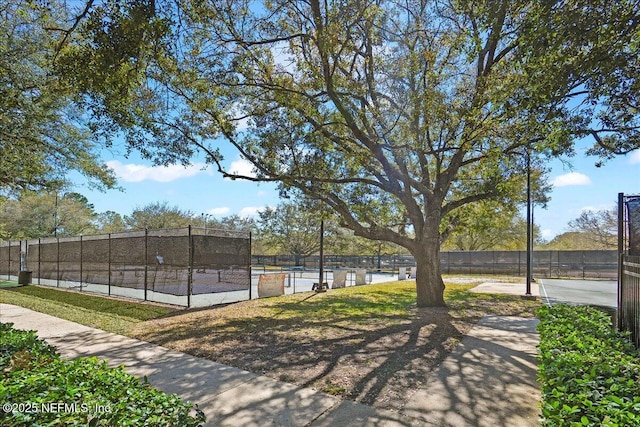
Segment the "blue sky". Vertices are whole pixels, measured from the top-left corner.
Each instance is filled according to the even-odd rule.
[[[156,167],[134,154],[128,158],[114,151],[104,151],[103,160],[115,170],[124,191],[111,190],[104,193],[90,190],[80,183],[73,189],[83,194],[93,203],[97,212],[112,210],[124,215],[129,214],[136,208],[155,202],[166,202],[199,215],[204,213],[219,217],[235,214],[246,216],[256,215],[259,210],[279,203],[278,192],[275,184],[224,179],[210,167],[196,161],[188,168],[182,166]],[[550,181],[555,185],[547,209],[535,208],[534,219],[547,240],[567,230],[567,223],[586,209],[598,210],[611,208],[615,205],[618,193],[640,194],[640,150],[609,161],[599,168],[595,167],[596,158],[584,156],[584,150],[578,148],[578,154],[571,161],[570,168],[557,159],[549,164],[551,168]],[[249,173],[252,166],[232,151],[223,147],[224,162],[230,171]]]
[[[584,156],[584,149],[578,149],[578,154],[570,160],[572,165],[568,167],[556,160],[549,164],[551,168],[550,180],[554,187],[551,193],[551,200],[546,209],[537,208],[534,213],[534,221],[539,225],[544,237],[549,239],[556,235],[568,230],[567,223],[571,220],[576,218],[585,210],[597,210],[610,209],[616,206],[618,193],[633,194],[640,194],[640,149],[625,156],[620,156],[607,162],[600,168],[595,167],[596,158]]]

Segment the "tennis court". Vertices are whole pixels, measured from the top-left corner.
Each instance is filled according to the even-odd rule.
[[[278,269],[254,268],[251,275],[252,298],[262,297],[265,293],[269,296],[284,294],[290,294],[313,291],[314,287],[320,280],[319,270],[298,268]],[[324,282],[329,289],[389,282],[398,280],[398,274],[373,272],[362,269],[355,269],[344,268],[324,270]],[[266,292],[261,292],[261,282],[266,283],[267,278],[270,290]]]

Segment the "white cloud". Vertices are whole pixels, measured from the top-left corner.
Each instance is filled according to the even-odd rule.
[[[255,172],[253,171],[254,167],[252,163],[242,158],[238,158],[237,160],[233,161],[230,165],[228,169],[229,173],[237,175],[252,177],[256,176]]]
[[[214,208],[210,209],[207,213],[215,216],[228,214],[230,212],[230,208],[228,207],[217,207],[219,208]]]
[[[632,164],[640,164],[640,149],[639,149],[631,152],[630,155],[629,163]]]
[[[128,164],[124,164],[117,160],[105,162],[115,173],[117,177],[127,182],[139,182],[147,180],[162,182],[170,182],[175,180],[194,176],[206,171],[207,166],[205,163],[196,163],[186,167],[181,165],[157,166],[153,166],[141,165],[132,163]]]
[[[240,210],[239,215],[241,217],[251,217],[255,216],[260,212],[264,211],[266,207],[262,206],[264,207],[246,207]]]
[[[581,173],[575,172],[571,172],[566,174],[560,175],[553,179],[552,184],[555,187],[573,186],[590,185],[592,182],[590,178],[586,175]]]
[[[543,239],[547,240],[551,240],[557,234],[551,229],[545,229],[541,230],[541,235]]]

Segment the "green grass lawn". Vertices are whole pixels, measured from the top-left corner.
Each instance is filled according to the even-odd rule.
[[[282,381],[313,388],[371,405],[398,411],[406,403],[406,399],[441,362],[479,319],[486,315],[532,316],[540,305],[539,301],[525,301],[518,295],[475,294],[467,291],[481,282],[495,279],[485,277],[462,280],[458,283],[446,280],[445,300],[448,308],[417,308],[415,281],[409,280],[333,289],[323,293],[309,292],[240,302],[232,304],[189,310],[125,301],[31,285],[17,288],[0,288],[0,302],[18,305],[86,325],[135,338]],[[382,384],[374,393],[361,396],[362,390]]]
[[[347,318],[356,323],[360,319],[369,319],[373,317],[383,317],[389,319],[395,317],[406,317],[408,310],[416,307],[415,280],[406,280],[371,285],[348,287],[329,291],[325,293],[302,293],[260,300],[259,307],[254,307],[259,311],[264,311],[265,317],[288,318],[301,318],[307,323],[315,321],[322,321],[328,317],[335,318]],[[445,290],[445,299],[448,304],[467,301],[471,299],[478,299],[478,295],[466,291],[473,288],[476,284],[464,284],[448,283]],[[484,295],[482,299],[492,299],[494,295]],[[496,301],[503,300],[502,296],[495,294]],[[504,300],[513,300],[513,296]]]
[[[308,324],[325,321],[329,318],[349,319],[349,322],[370,322],[372,318],[402,321],[407,315],[407,310],[415,309],[415,280],[406,280],[372,285],[342,288],[323,293],[303,293],[243,302],[226,307],[213,307],[207,310],[212,320],[223,314],[235,320],[236,326],[250,318],[258,319],[264,327],[267,320],[298,320]],[[93,327],[120,334],[127,334],[134,325],[171,314],[199,313],[203,310],[191,310],[122,300],[32,285],[15,287],[15,282],[0,282],[0,302],[17,305]],[[518,297],[507,295],[474,294],[466,291],[478,283],[446,283],[445,299],[451,310],[471,311],[479,302],[488,307],[493,303],[511,303],[519,306],[521,302]]]
[[[261,375],[334,394],[363,403],[396,410],[406,403],[406,399],[449,353],[479,319],[486,315],[532,316],[540,305],[539,301],[527,301],[516,295],[476,294],[467,291],[485,279],[468,283],[446,283],[445,298],[447,308],[417,308],[415,280],[398,281],[328,290],[323,293],[310,292],[241,302],[225,306],[199,310],[188,310],[172,315],[135,324],[130,332],[132,337]],[[370,386],[376,392],[366,393]]]
[[[0,288],[12,288],[22,286],[16,282],[4,281],[0,281]]]
[[[31,285],[18,287],[6,287],[6,284],[16,284],[11,282],[1,282],[0,287],[0,302],[20,306],[69,320],[89,326],[120,334],[125,333],[133,324],[163,316],[176,311],[176,308],[121,300],[110,298]]]

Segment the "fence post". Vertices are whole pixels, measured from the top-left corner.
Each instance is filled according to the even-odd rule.
[[[57,286],[59,289],[60,285],[60,241],[59,243],[60,238],[56,236],[57,240],[57,253],[56,268]]]
[[[617,221],[618,219],[617,229],[618,233],[617,246],[618,272],[617,289],[618,287],[618,301],[617,299],[618,307],[618,330],[622,330],[623,325],[622,320],[622,309],[621,305],[622,301],[622,286],[623,262],[622,258],[624,250],[624,236],[625,232],[624,225],[624,210],[625,206],[624,201],[624,193],[618,193],[618,214]]]
[[[83,237],[84,236],[80,235],[80,291],[82,291],[83,279]]]
[[[249,300],[253,299],[252,298],[252,245],[252,232],[249,232],[249,247],[248,268],[248,273],[249,291]]]
[[[38,285],[41,285],[41,238],[38,238]]]
[[[145,230],[144,253],[144,301],[147,301],[148,281],[148,230],[145,226]]]
[[[188,281],[187,286],[187,307],[190,308],[191,306],[191,302],[193,271],[193,252],[192,231],[192,227],[190,224],[188,227]]]
[[[110,297],[111,293],[111,243],[111,233],[108,233],[108,294]]]
[[[10,281],[11,269],[11,242],[9,239],[8,244],[8,252],[7,271],[7,280]]]

